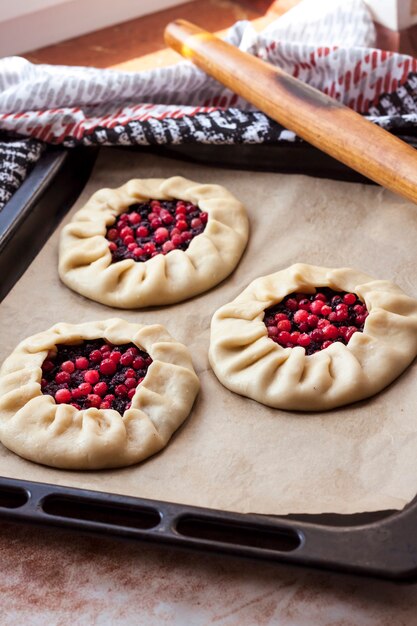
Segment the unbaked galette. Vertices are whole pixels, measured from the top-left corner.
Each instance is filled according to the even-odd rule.
[[[136,308],[175,303],[208,290],[229,275],[238,263],[248,240],[248,219],[243,205],[226,189],[219,185],[198,183],[177,176],[167,179],[134,179],[116,189],[104,189],[97,191],[62,230],[59,255],[59,274],[63,282],[73,290],[89,298],[113,307]]]
[[[209,358],[215,374],[224,386],[235,392],[276,408],[295,410],[325,410],[366,398],[378,392],[394,380],[411,362],[417,354],[417,301],[409,297],[398,287],[389,281],[378,280],[352,269],[331,269],[303,264],[296,264],[274,274],[256,279],[235,299],[218,310],[212,319]]]
[[[171,436],[188,416],[200,386],[186,347],[172,338],[163,326],[132,324],[120,319],[113,319],[77,324],[59,323],[48,330],[29,337],[20,343],[6,360],[0,370],[0,441],[8,448],[26,459],[54,467],[69,469],[95,469],[127,466],[139,462],[166,446]]]

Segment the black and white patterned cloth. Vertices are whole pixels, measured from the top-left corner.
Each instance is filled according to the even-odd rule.
[[[16,140],[10,139],[11,140],[0,138],[0,209],[5,205],[13,194],[20,186],[25,179],[32,166],[38,161],[46,146],[46,144],[37,140],[25,138]]]

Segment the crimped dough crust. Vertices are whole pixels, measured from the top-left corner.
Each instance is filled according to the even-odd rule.
[[[237,264],[247,243],[249,226],[246,212],[242,204],[226,189],[220,185],[202,184],[178,176],[167,179],[134,179],[116,189],[101,189],[94,194],[83,208],[76,213],[71,222],[64,227],[61,234],[59,260],[59,274],[62,281],[73,290],[91,299],[113,307],[124,308],[139,308],[178,302],[205,291],[217,284],[230,274]],[[150,199],[168,200],[181,199],[192,202],[209,215],[204,231],[193,239],[186,251],[174,250],[165,255],[160,254],[143,263],[129,259],[113,263],[105,234],[106,228],[114,223],[117,216],[124,212],[132,204]]]
[[[200,386],[187,347],[172,338],[163,326],[132,324],[120,319],[114,319],[77,324],[58,323],[48,330],[27,338],[18,345],[0,369],[0,440],[8,448],[26,459],[54,467],[69,469],[97,469],[127,466],[138,462],[162,449],[190,412]],[[132,406],[121,415],[118,411],[92,408],[80,411],[68,404],[57,404],[52,397],[41,393],[41,366],[50,349],[61,343],[70,344],[102,337],[115,344],[133,343],[150,354],[153,361],[132,399]]]
[[[398,287],[389,281],[379,280],[349,268],[330,269],[300,263],[278,272],[255,280],[234,300],[219,309],[212,318],[209,358],[215,374],[224,386],[235,392],[275,408],[294,410],[326,410],[366,398],[378,392],[394,380],[411,362],[417,353],[417,301],[409,297]],[[288,294],[293,292],[316,293],[316,287],[328,287],[357,294],[366,305],[369,313],[363,331],[354,333],[347,346],[336,342],[326,349],[307,357],[303,347],[283,348],[268,338],[263,319],[265,309],[280,302]]]

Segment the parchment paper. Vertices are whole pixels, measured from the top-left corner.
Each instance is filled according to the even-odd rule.
[[[71,472],[52,469],[27,462],[0,446],[0,475],[18,478],[242,512],[279,514],[332,512],[345,513],[403,507],[417,492],[417,465],[416,362],[385,391],[366,401],[331,412],[305,414],[273,410],[226,390],[213,375],[207,360],[210,318],[218,307],[234,298],[254,277],[274,272],[298,261],[332,267],[351,266],[382,279],[392,279],[410,295],[417,297],[416,265],[417,207],[381,188],[298,176],[224,170],[111,148],[103,149],[89,183],[71,212],[79,208],[94,191],[102,187],[119,186],[131,177],[165,177],[178,174],[203,182],[224,184],[246,204],[251,222],[251,237],[245,254],[234,274],[209,292],[179,305],[141,311],[121,311],[100,305],[75,294],[59,282],[57,271],[58,229],[0,307],[1,361],[6,357],[20,340],[59,321],[76,322],[120,316],[132,321],[164,323],[171,333],[190,348],[202,388],[192,413],[164,451],[137,466],[120,470],[89,472]]]

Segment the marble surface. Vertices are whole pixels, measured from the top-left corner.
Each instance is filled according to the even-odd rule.
[[[0,567],[1,626],[24,624],[30,626],[96,626],[108,625],[121,626],[205,625],[234,626],[417,626],[417,586],[408,586],[282,566],[199,553],[189,553],[168,548],[98,537],[87,537],[74,532],[2,523],[0,527]]]

